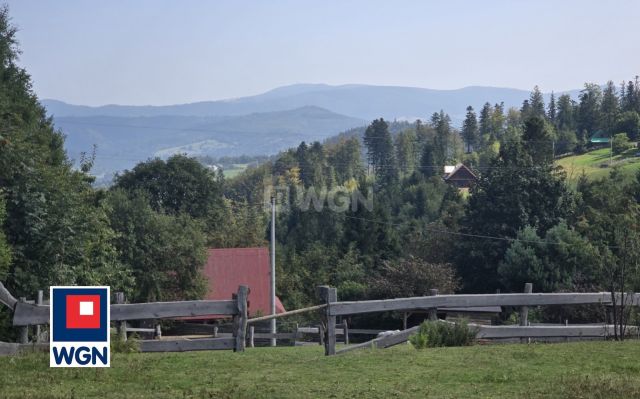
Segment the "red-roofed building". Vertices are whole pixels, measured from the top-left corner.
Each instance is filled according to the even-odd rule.
[[[204,275],[209,281],[206,299],[217,300],[226,300],[231,298],[233,293],[236,293],[239,285],[246,285],[250,288],[249,301],[249,316],[254,316],[259,312],[263,315],[271,314],[270,307],[270,255],[267,248],[253,248],[208,249],[208,258],[203,270]],[[276,296],[276,312],[282,314],[285,310],[280,300]]]

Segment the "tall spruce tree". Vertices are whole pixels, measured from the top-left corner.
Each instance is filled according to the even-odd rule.
[[[465,119],[463,123],[462,131],[462,135],[464,140],[467,147],[467,152],[470,153],[479,143],[479,136],[478,121],[476,115],[472,106],[468,106],[466,110],[467,111]]]
[[[556,122],[557,110],[555,96],[554,92],[552,91],[550,98],[550,99],[547,112],[547,117],[548,119],[554,127],[557,127]]]
[[[617,132],[615,130],[619,114],[619,101],[617,96],[615,84],[611,81],[608,81],[603,93],[600,111],[601,118],[600,123],[600,128],[610,137]]]
[[[367,128],[364,135],[364,142],[367,149],[367,154],[369,162],[372,166],[376,175],[377,181],[384,185],[398,181],[398,172],[393,141],[387,122],[381,118],[373,121]]]
[[[544,98],[538,86],[536,85],[531,93],[529,101],[530,107],[530,115],[526,116],[537,116],[544,117],[546,114],[545,109]]]

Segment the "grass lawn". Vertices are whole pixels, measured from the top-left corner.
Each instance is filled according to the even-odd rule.
[[[579,398],[640,397],[640,342],[628,341],[623,343],[600,341],[562,344],[500,345],[432,349],[417,351],[407,344],[384,350],[368,350],[324,358],[321,347],[256,348],[240,354],[227,351],[160,354],[114,354],[111,369],[49,369],[48,354],[33,354],[14,357],[0,357],[0,398],[236,398],[392,398],[396,397],[479,398],[509,397],[528,398],[546,397]]]
[[[610,159],[610,152],[609,148],[604,148],[589,152],[579,155],[562,158],[556,161],[557,165],[562,166],[567,173],[567,176],[570,181],[576,181],[583,172],[591,179],[596,179],[607,176],[612,169],[608,166]],[[633,176],[640,170],[640,157],[633,156],[639,151],[636,148],[623,154],[613,156],[613,165],[619,164],[623,173]]]
[[[245,163],[246,164],[233,164],[233,167],[229,168],[223,169],[223,173],[226,179],[227,178],[232,178],[236,176],[242,172],[247,168],[249,164]]]

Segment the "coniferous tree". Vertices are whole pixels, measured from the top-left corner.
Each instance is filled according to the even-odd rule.
[[[527,119],[532,114],[532,110],[530,102],[528,99],[525,99],[521,107],[520,112],[522,116],[523,119]]]
[[[462,135],[466,144],[468,153],[479,144],[479,136],[478,123],[476,115],[472,106],[468,106],[466,110],[467,111],[465,119],[463,123],[462,131]]]
[[[532,116],[524,122],[523,142],[523,146],[531,158],[534,165],[549,165],[553,159],[553,138],[548,126],[544,118],[540,116]]]
[[[452,131],[450,124],[450,117],[442,110],[438,113],[434,113],[431,122],[433,127],[436,131],[433,142],[435,163],[442,166],[446,164],[451,158],[453,148]]]
[[[612,81],[608,81],[603,93],[600,111],[601,118],[600,123],[601,128],[610,138],[615,132],[616,124],[619,114],[619,104],[615,86]]]
[[[387,122],[381,118],[373,121],[367,128],[364,137],[364,142],[366,146],[369,163],[371,164],[380,183],[387,184],[398,180],[398,173],[394,148],[393,141]]]
[[[493,108],[491,116],[491,135],[492,141],[499,140],[502,136],[504,132],[506,118],[504,114],[504,103],[496,103]]]
[[[543,117],[546,115],[543,95],[539,89],[540,88],[536,85],[531,93],[529,101],[530,105],[530,110],[531,114],[526,116],[538,116]]]
[[[490,143],[490,138],[492,130],[492,124],[491,119],[492,111],[491,106],[487,101],[483,106],[480,113],[479,122],[480,147],[483,148]]]
[[[556,127],[560,130],[573,130],[576,128],[575,111],[576,106],[571,98],[569,94],[564,94],[559,97],[557,107],[556,123]]]
[[[584,88],[581,92],[579,99],[580,99],[578,117],[578,130],[582,136],[587,135],[582,139],[586,140],[598,131],[599,123],[601,119],[600,114],[600,109],[602,98],[602,93],[600,88],[598,85],[590,83],[586,83]]]
[[[548,106],[547,115],[548,120],[549,120],[554,127],[557,127],[556,124],[557,109],[556,104],[555,95],[553,91],[552,92],[550,97],[550,101]]]

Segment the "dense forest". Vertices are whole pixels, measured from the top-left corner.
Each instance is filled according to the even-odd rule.
[[[6,7],[0,11],[0,275],[0,280],[17,296],[29,296],[51,285],[110,285],[113,291],[124,291],[132,301],[171,300],[203,297],[206,286],[200,272],[208,247],[242,247],[266,245],[269,233],[267,204],[273,194],[278,200],[276,231],[278,294],[288,309],[315,303],[315,285],[336,285],[341,300],[423,295],[432,287],[447,292],[520,291],[524,282],[533,282],[536,291],[638,290],[640,175],[631,180],[613,168],[607,179],[589,180],[583,175],[573,187],[553,160],[560,155],[588,150],[591,137],[614,138],[622,151],[640,136],[640,84],[636,78],[618,86],[586,84],[578,99],[552,95],[547,105],[537,86],[520,109],[506,109],[500,104],[485,104],[478,114],[470,105],[462,129],[455,129],[445,111],[434,114],[429,121],[390,123],[378,118],[366,128],[346,133],[324,143],[303,143],[230,179],[185,156],[148,160],[116,176],[110,188],[94,188],[91,172],[93,155],[85,154],[76,169],[64,151],[64,132],[58,131],[32,91],[30,77],[17,63],[19,52]],[[480,176],[468,193],[443,182],[443,166],[465,163]],[[6,309],[0,310],[0,341],[12,334]]]

